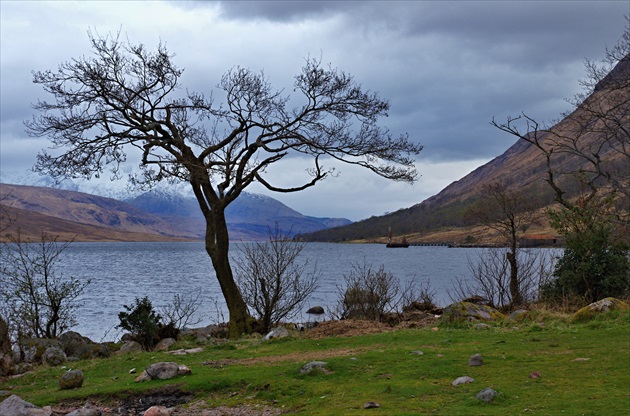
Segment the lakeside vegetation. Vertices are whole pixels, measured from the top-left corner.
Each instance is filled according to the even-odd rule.
[[[476,329],[473,323],[411,329],[398,329],[363,335],[316,337],[327,324],[305,333],[292,333],[291,337],[268,341],[255,337],[203,344],[201,353],[176,356],[161,352],[148,352],[114,355],[110,358],[86,360],[66,364],[85,373],[84,387],[72,390],[59,390],[58,381],[68,368],[43,366],[18,378],[4,380],[1,388],[39,406],[89,402],[112,406],[115,402],[157,395],[185,396],[189,404],[201,408],[247,405],[269,406],[289,414],[330,415],[364,413],[364,403],[375,402],[381,406],[368,411],[375,414],[402,415],[477,415],[536,414],[624,415],[630,407],[630,311],[613,311],[585,321],[576,321],[573,317],[543,310],[533,310],[518,321],[495,322],[489,329]],[[137,383],[130,371],[135,368],[139,374],[147,365],[161,361],[175,361],[190,368],[193,374],[168,380]],[[488,387],[495,389],[500,394],[490,405],[475,399],[475,394]],[[311,361],[326,361],[326,371],[301,374],[299,368]],[[483,356],[484,366],[468,367],[468,357],[478,353]],[[461,375],[476,379],[473,383],[456,386],[450,384]],[[170,349],[198,347],[197,342],[182,340]],[[532,372],[540,372],[540,378],[529,378]]]

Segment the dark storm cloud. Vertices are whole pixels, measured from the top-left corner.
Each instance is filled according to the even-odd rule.
[[[389,117],[381,121],[395,136],[404,132],[425,147],[419,158],[422,181],[412,188],[378,180],[368,172],[342,168],[342,175],[308,192],[285,197],[292,207],[311,215],[344,216],[357,219],[415,204],[507,149],[514,140],[488,125],[493,116],[500,120],[523,111],[541,121],[551,121],[570,108],[565,100],[581,90],[578,81],[584,74],[583,60],[603,58],[605,47],[614,45],[623,32],[630,5],[629,1],[239,1],[215,2],[187,1],[86,2],[0,2],[2,68],[1,72],[1,171],[25,169],[45,140],[26,139],[22,122],[34,114],[29,104],[46,97],[40,87],[31,84],[31,70],[55,69],[60,62],[89,53],[87,30],[92,28],[102,34],[122,32],[122,36],[151,48],[162,41],[175,56],[175,63],[185,69],[182,87],[210,94],[222,75],[237,64],[258,71],[263,69],[274,87],[291,93],[292,80],[308,56],[348,72],[367,89],[377,92],[391,103]],[[290,171],[300,170],[298,160],[289,162]],[[354,205],[366,208],[346,213]],[[214,91],[217,104],[223,96]],[[287,176],[283,170],[278,171],[279,178]],[[378,201],[368,196],[379,195]]]

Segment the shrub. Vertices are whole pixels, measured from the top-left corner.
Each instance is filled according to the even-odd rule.
[[[159,339],[160,325],[161,318],[154,310],[151,302],[147,296],[140,298],[135,298],[134,304],[130,306],[123,305],[126,311],[120,312],[118,316],[120,321],[118,327],[130,332],[134,340],[140,343],[147,350],[151,349]]]

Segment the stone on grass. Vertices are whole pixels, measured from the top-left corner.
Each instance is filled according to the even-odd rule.
[[[482,366],[483,364],[483,358],[480,354],[476,354],[472,356],[469,359],[468,365],[471,366]]]
[[[529,373],[529,378],[532,379],[537,379],[542,377],[540,372],[536,371]]]
[[[489,403],[493,401],[494,399],[498,394],[496,391],[491,388],[486,388],[478,393],[475,397],[477,399],[486,402],[484,403]]]
[[[163,406],[152,406],[144,412],[143,416],[170,416],[171,412],[167,407]]]
[[[306,364],[300,369],[300,373],[304,374],[309,373],[313,371],[323,371],[326,369],[327,363],[322,361],[314,361]]]
[[[480,323],[475,325],[475,329],[480,330],[487,330],[491,328],[488,324]]]
[[[147,374],[153,379],[157,379],[164,380],[173,378],[178,375],[179,367],[177,363],[173,362],[160,362],[149,365],[146,369]]]
[[[140,352],[143,350],[142,345],[135,341],[126,341],[121,347],[119,351],[121,353],[129,353]]]
[[[67,357],[65,352],[59,347],[55,346],[51,346],[46,349],[42,356],[42,363],[49,366],[59,366],[67,361]]]
[[[157,343],[153,349],[153,351],[168,351],[169,347],[170,347],[176,343],[176,340],[172,338],[165,338],[163,339],[162,339]]]
[[[423,355],[423,352],[418,350],[414,351],[412,351],[411,354],[414,355]]]
[[[43,409],[38,407],[31,403],[25,401],[16,395],[12,395],[0,403],[0,416],[51,416],[53,412],[49,409]]]
[[[514,311],[510,314],[509,319],[513,321],[520,321],[524,319],[528,313],[528,311],[523,309],[519,309]]]
[[[475,380],[472,378],[468,376],[463,376],[459,377],[452,382],[452,385],[455,386],[463,384],[473,383]]]
[[[66,416],[101,416],[102,412],[100,410],[93,408],[88,408],[84,407],[84,408],[77,409],[67,414]]]
[[[444,308],[441,320],[447,322],[480,321],[478,320],[490,321],[505,319],[505,316],[495,309],[487,305],[481,305],[468,302],[457,302]]]
[[[82,370],[69,370],[60,378],[59,382],[59,386],[61,390],[78,388],[82,386],[84,380],[84,376]]]
[[[269,340],[279,338],[289,337],[289,333],[287,329],[283,327],[278,327],[273,329],[262,339],[267,340]]]
[[[378,403],[374,402],[366,402],[364,405],[364,409],[369,409],[378,408],[381,406]]]
[[[574,316],[574,320],[578,321],[582,321],[589,320],[598,315],[604,313],[615,310],[625,310],[629,308],[628,304],[616,298],[609,297],[590,304],[583,308],[577,311]]]

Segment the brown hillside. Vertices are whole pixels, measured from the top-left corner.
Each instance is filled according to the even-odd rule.
[[[9,231],[20,229],[24,238],[39,238],[42,231],[65,238],[71,238],[75,236],[77,241],[157,241],[194,239],[194,235],[180,230],[174,225],[159,218],[117,200],[70,191],[48,188],[4,184],[0,184],[0,193],[1,203],[7,210],[14,223]]]
[[[480,233],[464,221],[465,211],[480,198],[480,189],[487,185],[499,182],[524,193],[540,211],[556,202],[552,188],[544,181],[547,174],[546,160],[540,149],[520,138],[504,153],[450,185],[436,195],[414,206],[383,216],[375,217],[346,226],[317,232],[305,237],[311,241],[327,241],[372,240],[384,238],[390,226],[396,236],[405,235],[410,242],[429,241],[445,241],[460,242],[464,239],[474,237]],[[627,133],[630,129],[630,117],[628,93],[630,86],[607,88],[610,83],[621,79],[630,80],[630,59],[623,59],[611,73],[615,76],[607,77],[577,109],[548,130],[538,129],[537,133],[543,146],[550,146],[555,140],[570,143],[585,155],[596,154],[618,181],[628,181],[630,166],[627,150],[619,147],[627,146]],[[552,167],[559,172],[573,172],[590,169],[590,165],[582,158],[566,150],[554,155]],[[558,177],[567,198],[577,195],[582,190],[572,174]],[[614,149],[604,138],[610,131],[610,125],[616,125],[621,133],[620,146]],[[617,107],[614,121],[607,119],[608,126],[602,128],[603,120],[592,115],[599,113],[606,113],[613,104]],[[546,233],[551,232],[544,215],[540,215],[541,224],[536,225],[536,232]],[[588,129],[577,130],[588,123]],[[486,239],[490,236],[482,233]]]

